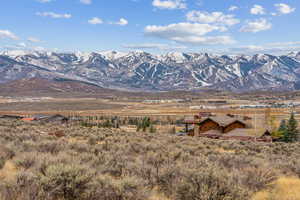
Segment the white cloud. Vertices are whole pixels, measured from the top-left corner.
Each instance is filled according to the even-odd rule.
[[[272,46],[287,46],[300,45],[300,41],[294,41],[290,42],[282,42],[270,43],[267,45]]]
[[[239,7],[232,5],[234,6],[230,6],[228,10],[230,11],[234,11],[239,9]]]
[[[265,9],[260,5],[255,5],[250,9],[250,13],[254,15],[261,15],[265,14]]]
[[[81,3],[84,4],[88,5],[92,4],[92,0],[80,0]]]
[[[236,43],[235,42],[230,36],[207,36],[203,37],[195,36],[188,36],[186,37],[180,37],[174,38],[174,41],[188,44],[201,45],[216,45],[220,44],[223,45]]]
[[[3,49],[14,52],[17,52],[17,54],[23,53],[21,54],[28,53],[32,53],[34,51],[50,51],[54,52],[55,51],[56,53],[57,49],[51,49],[39,46],[28,46],[26,43],[22,42],[17,44],[7,45],[3,46]]]
[[[242,46],[231,48],[228,50],[234,53],[243,53],[252,54],[261,53],[276,54],[280,54],[287,53],[293,51],[299,51],[300,49],[300,42],[285,42],[281,43],[270,43],[262,45],[252,45]]]
[[[295,11],[296,9],[297,8],[292,8],[292,7],[288,5],[283,3],[278,3],[280,4],[275,4],[275,8],[276,7],[278,12],[281,14],[289,14]]]
[[[230,48],[231,51],[238,52],[248,52],[246,53],[253,52],[259,52],[264,50],[265,49],[261,46],[255,45],[250,45],[246,46],[242,46],[238,47]]]
[[[15,34],[7,30],[0,30],[0,40],[2,38],[7,39],[5,38],[16,40],[20,39],[15,35]]]
[[[187,7],[186,2],[185,4],[185,0],[153,0],[152,4],[153,6],[158,8],[161,9],[167,9],[171,10],[176,9],[186,9]]]
[[[48,3],[54,1],[52,0],[37,0],[38,2],[43,3]]]
[[[144,44],[132,44],[122,45],[123,48],[134,49],[152,49],[167,50],[184,49],[188,48],[187,47],[183,46],[177,46],[171,45],[173,46],[166,44],[162,44],[150,43],[146,43]]]
[[[235,41],[228,36],[211,36],[205,37],[206,34],[215,31],[223,31],[225,28],[209,24],[189,23],[179,23],[177,24],[171,24],[166,26],[162,26],[150,25],[145,27],[145,34],[149,36],[165,39],[177,42],[191,44],[197,44],[201,45],[208,44],[229,44]]]
[[[37,51],[46,51],[47,49],[45,47],[37,46],[36,47],[32,47],[32,50]]]
[[[126,19],[122,18],[117,22],[111,23],[114,24],[122,26],[128,25],[128,21]]]
[[[260,18],[262,19],[258,19],[253,21],[248,21],[246,25],[245,25],[239,30],[242,32],[250,32],[254,33],[262,31],[268,30],[272,28],[272,24],[265,19],[264,18]]]
[[[274,16],[278,16],[278,14],[274,12],[272,12],[271,15]]]
[[[70,14],[60,14],[52,12],[37,12],[36,15],[45,17],[49,17],[58,19],[59,18],[63,18],[68,19],[72,17],[72,15]]]
[[[27,47],[27,45],[23,42],[19,43],[18,42],[17,46],[23,48]]]
[[[171,24],[166,26],[162,26],[152,25],[146,26],[145,31],[145,33],[149,35],[156,36],[164,38],[164,37],[168,38],[173,37],[180,37],[184,35],[195,35],[202,36],[208,33],[214,31],[219,30],[221,29],[217,26],[206,24],[191,23],[187,23],[183,23]]]
[[[97,17],[95,17],[89,20],[88,21],[89,24],[93,24],[94,25],[99,24],[103,24],[103,20]]]
[[[201,23],[213,23],[226,25],[231,26],[236,24],[240,22],[240,20],[235,18],[234,15],[226,15],[221,12],[213,12],[211,13],[199,11],[189,11],[186,16],[188,21],[196,22]]]
[[[30,36],[27,40],[30,42],[34,43],[38,43],[42,41],[41,40],[37,38],[31,37]]]

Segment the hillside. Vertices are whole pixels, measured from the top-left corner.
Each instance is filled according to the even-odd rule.
[[[69,80],[82,82],[92,84],[104,88],[132,91],[165,91],[184,90],[215,89],[225,91],[245,92],[259,90],[271,90],[275,91],[282,90],[290,91],[299,89],[300,77],[300,53],[296,52],[285,55],[279,56],[264,54],[257,54],[252,56],[240,55],[218,55],[202,53],[170,53],[163,55],[155,55],[144,52],[137,52],[123,53],[113,51],[109,52],[77,53],[37,52],[2,52],[0,55],[0,83],[5,83],[16,80],[34,78],[41,78],[51,80]]]

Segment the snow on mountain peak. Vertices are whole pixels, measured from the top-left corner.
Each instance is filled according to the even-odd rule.
[[[114,51],[104,51],[102,52],[97,52],[102,55],[107,59],[112,60],[113,60],[123,57],[127,55],[127,53],[120,52]]]
[[[175,90],[180,89],[189,90],[203,87],[239,89],[257,89],[271,87],[283,88],[287,86],[291,89],[293,84],[300,83],[300,56],[299,52],[294,52],[286,56],[276,56],[265,54],[257,54],[252,56],[238,55],[221,55],[202,53],[190,53],[172,52],[162,55],[157,56],[143,51],[138,51],[126,53],[114,51],[96,52],[89,53],[81,52],[66,53],[34,51],[30,52],[26,51],[7,51],[0,54],[12,58],[8,59],[2,56],[0,58],[1,67],[0,82],[6,82],[28,77],[40,77],[53,79],[60,78],[65,78],[84,81],[102,86],[124,88],[135,88],[155,90]]]
[[[5,51],[1,52],[1,55],[10,56],[8,57],[14,58],[19,56],[23,56],[31,52],[23,50],[8,50],[10,51]]]
[[[79,59],[83,62],[86,62],[88,59],[89,61],[89,59],[91,55],[90,53],[77,51],[76,53],[75,51],[75,55],[79,58],[81,58]]]

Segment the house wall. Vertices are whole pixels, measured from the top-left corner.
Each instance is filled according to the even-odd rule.
[[[223,128],[223,133],[227,133],[232,131],[233,130],[237,129],[238,128],[246,128],[246,125],[240,122],[235,122],[233,123],[228,125]]]
[[[199,126],[198,132],[199,136],[200,134],[210,130],[220,130],[221,128],[219,124],[213,121],[209,120],[202,122]]]

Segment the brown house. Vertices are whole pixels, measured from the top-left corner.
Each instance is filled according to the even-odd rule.
[[[221,132],[222,128],[221,125],[216,121],[210,118],[207,118],[197,124],[196,125],[195,129],[199,129],[195,131],[199,132],[197,134],[205,133],[206,132],[212,130],[220,130]]]
[[[196,117],[195,115],[194,120],[188,120],[185,122],[188,127],[188,124],[193,124],[194,126],[194,132],[192,135],[190,130],[188,135],[199,136],[207,132],[212,130],[217,131],[221,134],[224,134],[238,128],[246,128],[247,124],[242,120],[240,120],[226,116],[222,117],[212,117],[204,118]]]
[[[236,120],[224,126],[222,131],[223,133],[227,133],[231,131],[239,128],[243,129],[243,128],[245,129],[247,125],[242,121]]]
[[[257,135],[255,136],[250,133],[249,134],[249,129],[241,129],[239,128],[227,134],[222,135],[219,139],[228,140],[238,140],[245,141],[262,142],[272,142],[273,140],[271,135],[269,131],[265,131],[267,132],[260,134],[262,135]]]
[[[189,136],[194,136],[205,137],[214,139],[233,140],[249,141],[262,142],[272,142],[273,140],[271,135],[269,131],[264,132],[259,135],[253,135],[252,132],[255,129],[251,129],[251,125],[247,123],[243,118],[239,118],[227,116],[223,116],[203,118],[196,116],[195,115],[194,120],[190,119],[186,121],[186,128],[190,124],[194,125],[194,129],[190,129],[190,128],[186,130]]]

